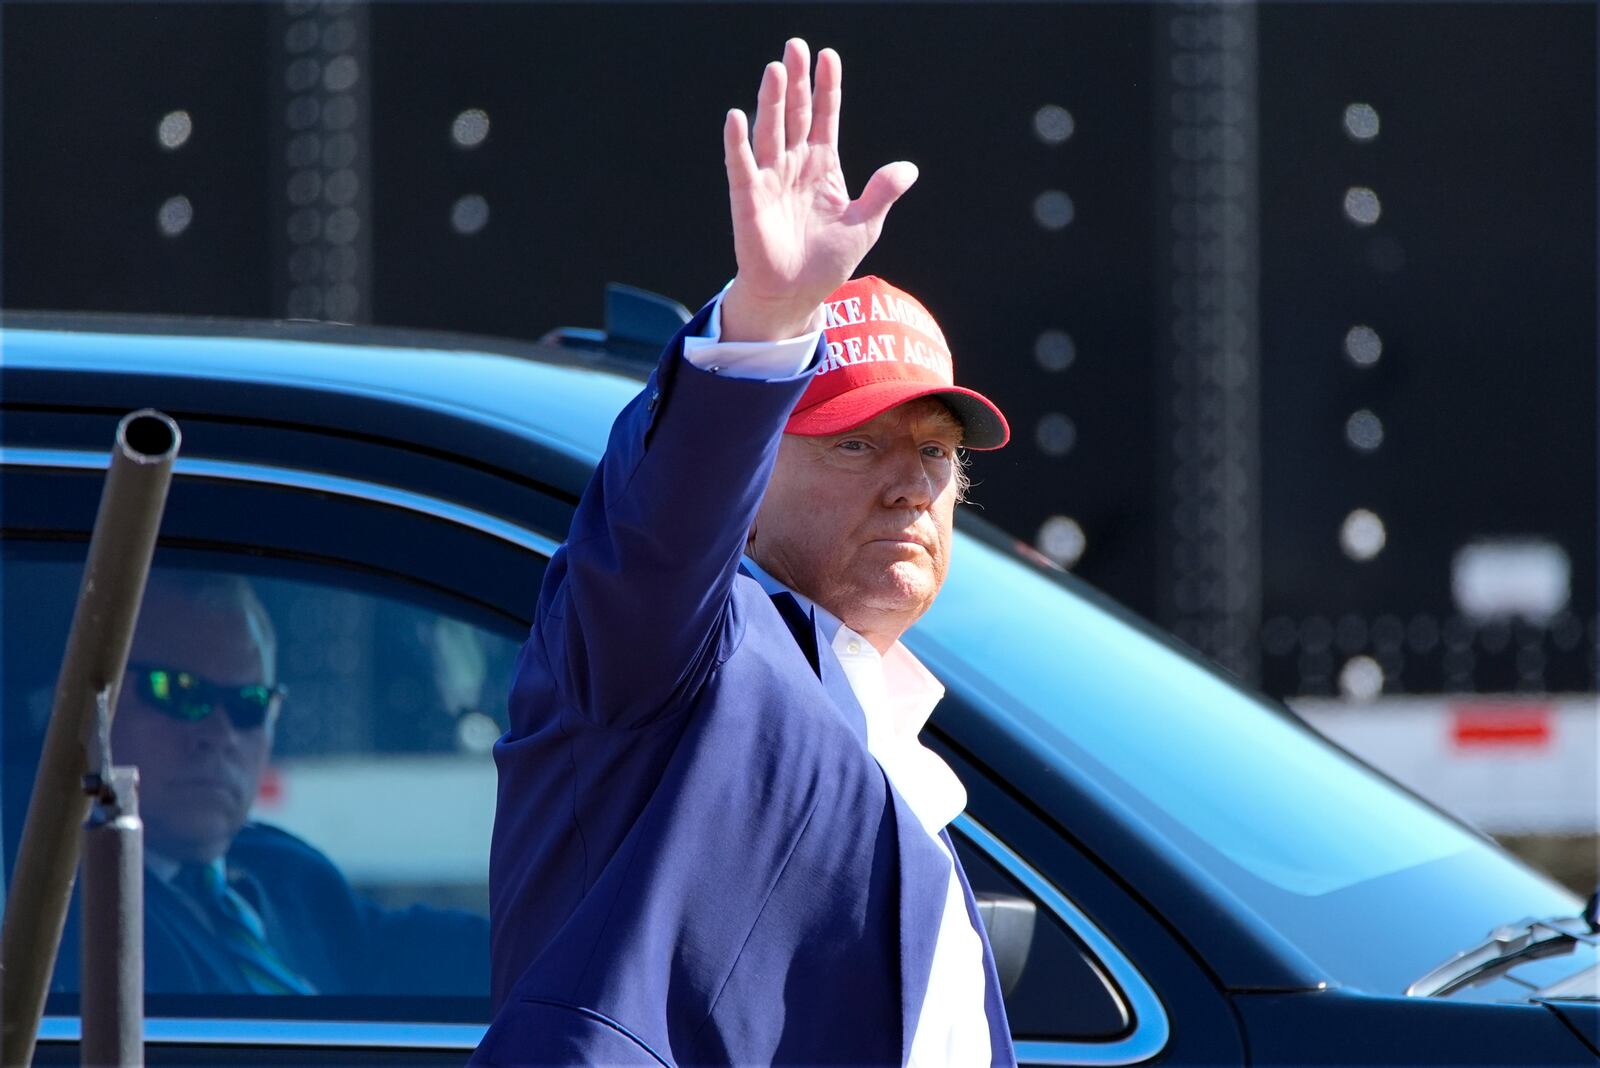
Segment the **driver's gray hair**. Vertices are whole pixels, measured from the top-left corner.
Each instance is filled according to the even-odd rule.
[[[146,596],[153,592],[189,601],[202,611],[221,612],[236,609],[242,611],[254,642],[261,651],[265,678],[268,683],[276,682],[277,636],[271,618],[251,583],[243,576],[235,573],[200,571],[162,567],[152,569],[147,583]]]

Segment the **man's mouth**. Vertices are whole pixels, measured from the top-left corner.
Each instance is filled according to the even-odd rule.
[[[929,551],[926,545],[920,540],[904,535],[893,535],[872,539],[868,544],[885,546],[906,551],[919,550],[925,552]]]
[[[190,774],[174,781],[174,785],[184,789],[221,791],[233,796],[239,792],[238,783],[233,777],[218,773]]]

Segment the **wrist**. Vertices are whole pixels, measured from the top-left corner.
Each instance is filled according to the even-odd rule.
[[[721,341],[759,342],[787,340],[813,332],[821,327],[820,302],[798,301],[786,295],[766,299],[750,293],[736,277],[724,293],[721,302]]]

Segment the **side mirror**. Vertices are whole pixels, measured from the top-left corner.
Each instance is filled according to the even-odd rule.
[[[605,290],[605,329],[566,327],[548,331],[540,340],[568,348],[602,353],[647,368],[653,366],[661,350],[692,317],[691,312],[678,302],[646,290],[609,281]]]
[[[608,340],[613,343],[626,343],[641,346],[655,354],[693,317],[688,309],[670,298],[643,289],[608,281],[605,292],[605,328]]]
[[[979,893],[975,895],[978,912],[986,930],[995,959],[1002,993],[1009,996],[1020,979],[1029,958],[1037,916],[1037,907],[1033,901],[1018,896],[992,893]]]

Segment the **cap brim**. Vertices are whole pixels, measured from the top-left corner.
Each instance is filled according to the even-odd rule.
[[[927,386],[900,381],[865,384],[836,397],[794,412],[785,427],[785,432],[806,436],[819,436],[840,433],[856,427],[901,404],[924,397],[937,397],[947,405],[963,426],[962,447],[977,450],[998,449],[1009,441],[1009,425],[997,406],[976,391],[954,386]]]

